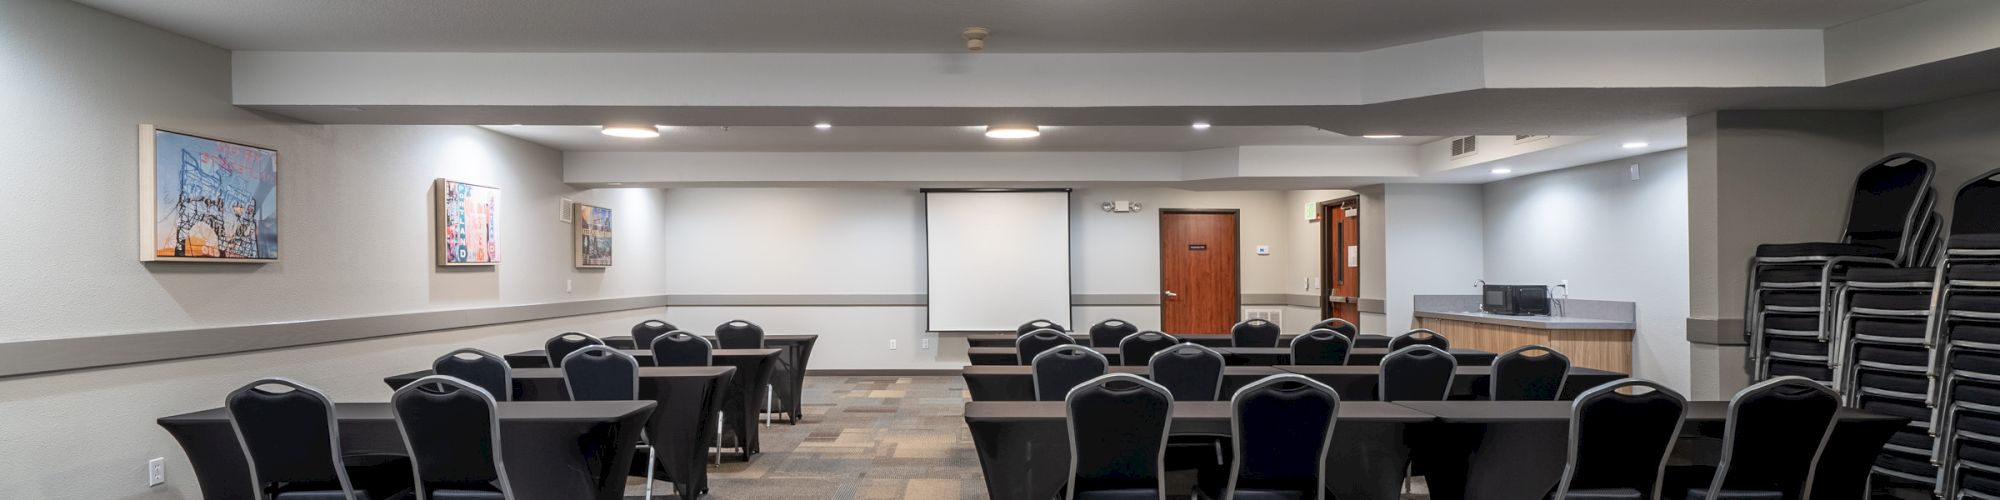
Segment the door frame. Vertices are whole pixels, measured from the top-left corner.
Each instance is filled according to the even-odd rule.
[[[1232,209],[1162,208],[1158,212],[1156,240],[1164,240],[1165,219],[1168,214],[1223,214],[1231,216],[1235,256],[1235,268],[1232,272],[1236,281],[1232,316],[1239,322],[1243,314],[1243,299],[1242,270],[1243,258],[1241,244],[1241,209]],[[1157,245],[1161,241],[1156,241],[1156,246],[1160,246],[1158,283],[1154,297],[1160,303],[1161,325],[1163,331],[1166,323],[1165,278],[1167,271],[1163,245]],[[1195,333],[1227,333],[1225,332],[1191,332]]]
[[[1329,248],[1325,243],[1333,239],[1332,211],[1334,206],[1351,202],[1358,213],[1361,209],[1360,194],[1318,202],[1317,208],[1320,219],[1319,239],[1320,245],[1320,289],[1316,299],[1321,317],[1326,318],[1333,317],[1333,308],[1328,298],[1330,284],[1334,282],[1338,271],[1334,266],[1335,256],[1334,252],[1345,250]],[[1365,268],[1356,262],[1357,282],[1365,272]],[[1355,305],[1358,319],[1359,313],[1359,282],[1357,288]],[[1361,260],[1361,247],[1357,242],[1356,261]],[[1357,235],[1361,234],[1361,229],[1358,224],[1361,214],[1357,214]]]

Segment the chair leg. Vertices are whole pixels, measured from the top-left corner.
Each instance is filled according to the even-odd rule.
[[[654,478],[654,469],[656,465],[656,448],[648,445],[648,451],[646,469],[647,469],[646,478],[645,498],[648,500],[653,500]]]
[[[771,426],[772,418],[774,387],[770,385],[767,385],[766,402],[764,413],[764,426],[768,428]]]
[[[717,418],[717,431],[715,439],[715,464],[718,468],[722,459],[723,450],[721,439],[723,433],[724,417],[724,413],[718,411]]]

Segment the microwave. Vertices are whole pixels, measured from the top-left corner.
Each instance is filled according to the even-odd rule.
[[[1550,304],[1547,285],[1497,285],[1487,284],[1482,289],[1482,311],[1493,314],[1526,316],[1531,315],[1548,315],[1550,311]]]

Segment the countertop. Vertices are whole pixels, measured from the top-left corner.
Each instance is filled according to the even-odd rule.
[[[1618,330],[1636,330],[1636,309],[1634,303],[1572,299],[1565,299],[1566,314],[1559,316],[1517,316],[1486,313],[1478,310],[1478,295],[1417,295],[1414,301],[1414,316],[1418,318],[1432,318],[1528,328],[1558,330],[1569,329]]]

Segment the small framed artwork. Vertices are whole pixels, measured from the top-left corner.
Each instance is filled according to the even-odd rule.
[[[613,210],[606,208],[577,203],[574,215],[576,268],[603,268],[612,266],[613,248]]]
[[[142,261],[215,262],[226,263],[265,263],[278,261],[279,249],[277,150],[269,148],[160,128],[148,124],[140,126],[140,149],[139,256]]]
[[[436,201],[438,264],[442,266],[477,266],[498,264],[500,260],[497,230],[498,224],[499,192],[498,188],[440,178],[436,180],[434,191]]]

